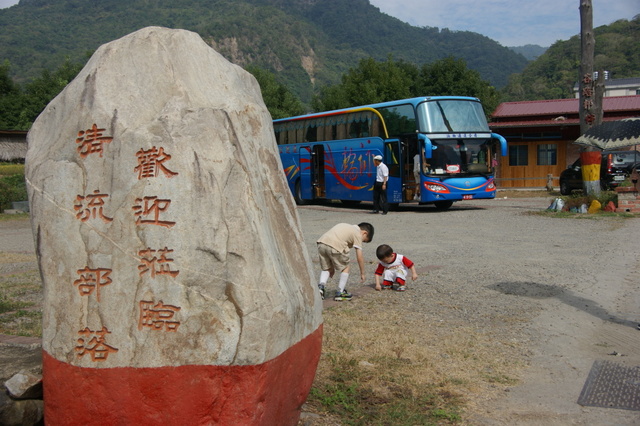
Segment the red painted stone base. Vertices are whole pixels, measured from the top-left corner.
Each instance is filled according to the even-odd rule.
[[[46,425],[191,425],[294,425],[298,422],[301,407],[309,393],[321,352],[322,324],[318,329],[276,358],[260,365],[244,366],[222,366],[190,365],[175,367],[145,368],[80,368],[57,360],[43,352],[43,375]]]

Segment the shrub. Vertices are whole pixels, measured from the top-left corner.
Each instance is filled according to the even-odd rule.
[[[25,179],[23,174],[15,174],[10,176],[0,176],[0,211],[11,207],[11,203],[15,201],[23,201],[27,200],[27,193]]]

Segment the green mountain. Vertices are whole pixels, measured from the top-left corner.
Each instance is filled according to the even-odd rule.
[[[200,34],[203,39],[232,62],[244,67],[252,65],[274,72],[279,80],[304,101],[308,102],[318,87],[339,82],[343,73],[357,65],[360,59],[370,57],[383,61],[389,57],[420,65],[450,56],[465,60],[469,68],[478,71],[482,77],[498,88],[506,86],[509,75],[522,71],[527,63],[525,57],[478,33],[434,28],[417,28],[382,13],[366,0],[55,0],[21,0],[17,6],[0,10],[0,62],[7,60],[11,63],[11,75],[20,83],[30,80],[46,69],[57,69],[67,58],[84,64],[88,55],[100,45],[147,26],[159,26],[192,30]]]
[[[559,41],[555,43],[541,56],[527,65],[522,72],[511,76],[509,83],[502,91],[504,101],[509,101],[553,99],[570,98],[574,97],[573,88],[578,81],[581,58],[581,47],[580,36],[577,35],[566,41]],[[640,77],[640,15],[636,15],[631,21],[625,20],[619,20],[608,25],[598,27],[594,29],[595,40],[594,71],[609,71],[610,78],[615,79],[634,77]]]
[[[548,48],[537,45],[528,44],[523,46],[509,46],[508,48],[515,52],[523,55],[527,59],[531,61],[536,59],[544,53]]]

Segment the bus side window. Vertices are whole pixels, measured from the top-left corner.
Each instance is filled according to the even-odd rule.
[[[399,145],[397,142],[385,143],[385,152],[386,164],[389,170],[389,176],[400,177],[401,173],[399,158]]]
[[[349,126],[349,138],[368,137],[369,135],[368,122],[352,122]]]

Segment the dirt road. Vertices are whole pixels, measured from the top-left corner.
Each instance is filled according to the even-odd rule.
[[[374,242],[365,248],[365,258],[373,273],[376,245],[386,242],[415,261],[421,274],[420,281],[407,292],[407,323],[416,328],[437,321],[440,328],[450,327],[452,333],[463,325],[483,334],[496,336],[496,344],[511,341],[520,348],[520,362],[524,366],[520,382],[487,399],[477,396],[478,403],[467,413],[470,424],[479,425],[640,425],[640,411],[580,406],[577,401],[594,362],[598,360],[614,361],[624,366],[640,366],[640,331],[635,328],[640,316],[640,218],[560,219],[530,214],[546,208],[550,201],[545,198],[479,200],[456,204],[448,212],[438,212],[430,206],[402,207],[386,216],[369,214],[369,206],[348,209],[338,205],[314,205],[300,207],[299,214],[309,252],[315,258],[315,239],[337,222],[357,223],[368,220],[376,227]],[[0,266],[4,255],[14,253],[33,253],[33,243],[27,220],[0,222]],[[375,292],[364,292],[361,297],[385,297]]]

